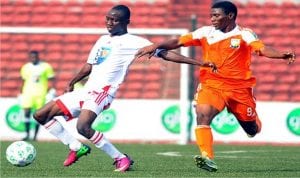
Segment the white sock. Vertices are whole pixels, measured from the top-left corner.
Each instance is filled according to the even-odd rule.
[[[79,150],[81,146],[81,142],[80,142],[64,128],[62,124],[54,118],[55,119],[53,119],[45,124],[44,127],[53,135],[57,137],[60,141],[66,145],[68,145],[70,149],[75,151]]]
[[[122,158],[126,156],[120,152],[113,144],[109,142],[109,140],[104,137],[103,133],[101,133],[97,131],[96,130],[94,134],[90,139],[90,141],[98,148],[99,148],[107,154],[112,158],[114,159],[117,158]]]

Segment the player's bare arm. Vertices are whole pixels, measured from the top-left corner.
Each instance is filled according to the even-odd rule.
[[[290,64],[294,62],[296,58],[295,52],[290,52],[292,51],[286,52],[281,52],[270,47],[265,46],[265,47],[261,49],[258,53],[260,56],[264,56],[269,58],[280,59],[286,60],[288,64]]]
[[[211,62],[201,62],[196,60],[192,58],[187,57],[173,51],[161,50],[163,51],[159,52],[157,56],[162,58],[167,61],[171,61],[177,63],[182,63],[196,65],[203,67],[211,67],[213,72],[217,72],[217,68],[215,64]]]
[[[74,87],[75,84],[80,81],[86,77],[90,74],[92,69],[92,65],[87,63],[81,68],[81,69],[77,75],[71,80],[66,89],[65,92],[69,92],[73,91]]]
[[[140,49],[136,54],[136,58],[139,58],[143,56],[148,55],[148,58],[150,58],[155,54],[155,50],[158,49],[163,49],[170,50],[178,48],[184,45],[180,44],[178,39],[176,37],[175,39],[171,39],[163,42],[162,43],[158,43],[147,46]]]

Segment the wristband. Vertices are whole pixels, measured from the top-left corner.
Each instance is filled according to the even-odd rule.
[[[167,50],[165,49],[156,49],[154,55],[156,57],[161,57],[160,54],[162,52]]]

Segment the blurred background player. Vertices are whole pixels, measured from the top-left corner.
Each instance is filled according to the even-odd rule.
[[[30,123],[31,115],[34,111],[39,109],[45,104],[48,91],[51,90],[51,93],[55,92],[54,87],[54,71],[50,64],[41,60],[39,57],[39,51],[30,51],[28,55],[29,62],[25,64],[21,67],[20,74],[23,82],[22,86],[21,95],[21,106],[24,111],[24,118],[26,135],[23,140],[36,140],[37,135],[39,130],[39,124],[35,124],[33,137],[30,136]]]
[[[258,39],[255,33],[248,29],[240,27],[236,24],[237,8],[234,4],[228,1],[222,1],[214,4],[211,8],[210,14],[212,26],[205,26],[183,36],[146,47],[139,50],[137,56],[141,56],[148,54],[152,55],[157,49],[165,49],[169,50],[178,48],[184,46],[201,46],[203,53],[203,60],[207,62],[213,62],[216,66],[219,72],[215,73],[205,68],[200,68],[199,78],[200,82],[195,99],[196,100],[197,126],[195,130],[196,142],[202,155],[194,157],[197,166],[208,171],[217,171],[217,165],[213,160],[214,156],[213,147],[213,137],[210,125],[214,117],[226,107],[238,120],[241,126],[249,137],[254,137],[261,129],[261,123],[257,115],[256,109],[256,105],[252,90],[257,80],[251,74],[250,66],[251,62],[251,53],[253,52],[261,56],[277,59],[282,59],[286,60],[288,64],[293,63],[295,59],[295,52],[280,52],[264,45],[264,43]]]

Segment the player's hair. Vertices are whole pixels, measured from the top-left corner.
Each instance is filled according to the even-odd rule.
[[[125,20],[130,20],[130,17],[131,13],[129,9],[126,5],[117,5],[112,8],[114,10],[120,11],[122,15],[122,19]]]
[[[35,54],[37,57],[39,54],[39,52],[35,50],[32,50],[28,53],[31,54]]]
[[[230,14],[228,13],[233,13],[234,15],[234,19],[236,19],[237,15],[237,9],[236,5],[229,1],[219,1],[221,2],[217,2],[211,6],[213,7],[211,8],[221,8],[226,15]]]

